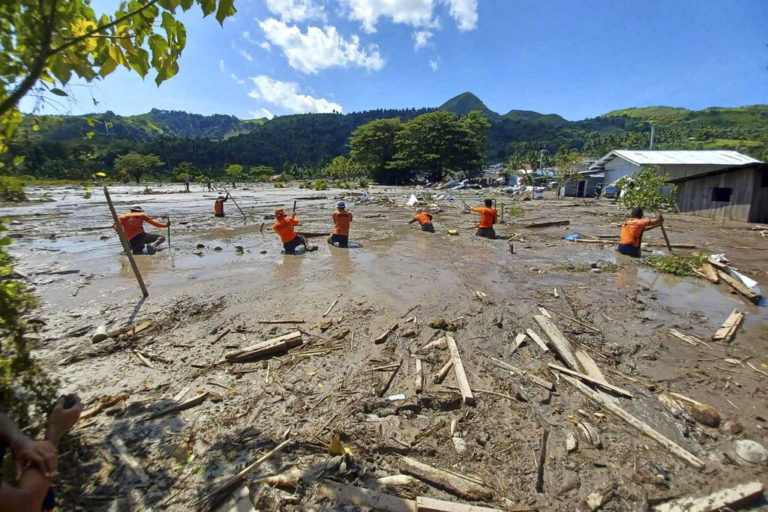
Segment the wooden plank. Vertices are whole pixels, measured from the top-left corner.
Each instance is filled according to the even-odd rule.
[[[441,383],[445,378],[453,366],[453,359],[449,357],[449,359],[433,378],[433,382],[437,384]]]
[[[301,331],[295,331],[290,333],[268,340],[259,343],[246,348],[229,352],[224,355],[224,361],[229,362],[240,362],[262,356],[284,351],[302,344],[302,335]]]
[[[702,269],[705,276],[709,281],[715,284],[719,283],[719,277],[716,270],[712,264],[708,263],[704,263],[702,266]]]
[[[462,396],[464,405],[471,405],[475,402],[463,365],[455,340],[449,333],[446,337],[450,354],[453,361],[453,367]]]
[[[547,227],[558,226],[569,225],[570,221],[568,220],[560,220],[556,221],[551,221],[535,223],[528,224],[523,227],[530,228],[542,228]]]
[[[721,341],[730,342],[735,333],[743,319],[744,314],[735,308],[712,338],[715,341]]]
[[[424,379],[423,376],[423,367],[421,359],[417,358],[415,362],[415,374],[416,372],[415,381],[415,387],[416,393],[421,393],[423,390]]]
[[[613,401],[609,400],[602,394],[593,390],[575,378],[565,375],[561,375],[561,378],[570,384],[586,396],[602,406],[607,410],[625,421],[634,428],[646,435],[664,447],[674,455],[681,459],[693,467],[699,469],[704,467],[704,463],[694,455],[669,439],[644,422],[640,420],[623,409]]]
[[[360,507],[367,507],[373,510],[388,512],[417,512],[417,507],[414,501],[360,487],[351,486],[327,481],[322,483],[318,487],[318,491],[320,495],[335,502],[340,502]]]
[[[722,270],[718,269],[717,273],[720,278],[744,297],[751,302],[758,305],[762,297],[760,295],[756,294],[746,287],[742,282],[728,274]]]
[[[580,371],[581,367],[578,361],[574,355],[573,350],[570,343],[551,320],[542,315],[534,315],[535,320],[547,335],[563,361],[573,370]]]
[[[527,337],[527,333],[518,333],[516,337],[514,342],[514,346],[511,353],[514,354],[516,350],[520,347]]]
[[[546,344],[536,332],[531,329],[526,329],[527,334],[544,352],[548,352],[549,350]]]
[[[547,380],[537,376],[532,373],[514,366],[505,362],[495,358],[491,358],[497,365],[511,372],[522,376],[530,380],[536,384],[550,391],[554,390],[554,384]]]
[[[416,500],[416,508],[418,512],[501,512],[500,509],[491,508],[452,502],[426,497],[420,496]]]
[[[551,313],[554,313],[568,320],[584,327],[596,333],[601,333],[600,330],[582,321],[568,315],[559,312],[552,309]],[[542,307],[538,307],[542,312],[547,311],[547,313],[543,316],[547,316],[547,318],[551,318],[550,312]]]
[[[754,481],[731,488],[718,491],[702,498],[686,497],[655,506],[653,510],[656,512],[710,512],[743,503],[755,498],[764,491],[764,484],[758,481]]]
[[[548,366],[554,370],[574,376],[580,379],[596,385],[605,389],[629,398],[633,398],[633,395],[628,391],[622,388],[610,384],[602,380],[593,378],[588,375],[565,368],[555,364],[549,363]]]
[[[574,354],[582,366],[586,374],[591,377],[602,382],[607,382],[607,380],[602,372],[590,355],[581,349],[575,349]]]
[[[401,457],[400,468],[401,472],[410,474],[436,487],[440,488],[464,498],[475,500],[486,500],[492,497],[493,491],[489,488],[468,477],[464,477],[459,474],[452,472],[447,472],[430,466],[408,457]]]

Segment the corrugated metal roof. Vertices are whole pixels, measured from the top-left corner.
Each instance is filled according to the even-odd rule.
[[[626,150],[617,150],[612,152],[617,156],[639,165],[738,165],[752,163],[760,163],[760,161],[736,151],[726,150],[690,150],[648,151]]]

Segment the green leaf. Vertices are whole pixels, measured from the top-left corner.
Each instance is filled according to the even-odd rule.
[[[117,66],[117,62],[110,58],[102,62],[99,72],[99,75],[103,78],[110,74],[115,70]]]
[[[25,160],[25,156],[23,155],[18,155],[13,158],[13,165],[16,166],[21,165]]]
[[[186,11],[191,8],[194,2],[194,0],[181,0],[181,6],[184,11]]]
[[[90,131],[86,133],[86,137],[89,139],[92,139],[95,134],[95,132],[94,131]]]
[[[216,10],[216,0],[198,0],[205,17],[206,16],[212,13]]]
[[[58,88],[53,88],[49,91],[53,94],[64,97],[68,96],[68,94],[64,91]]]
[[[94,126],[94,122],[93,119],[89,118],[86,118],[86,121],[88,125],[92,127]]]
[[[218,9],[216,13],[216,19],[222,26],[224,21],[227,17],[234,15],[236,13],[236,9],[234,7],[234,0],[219,0],[219,5]]]
[[[142,77],[146,76],[150,68],[149,61],[149,54],[145,49],[140,48],[134,53],[128,53],[126,56],[131,68],[141,75]]]

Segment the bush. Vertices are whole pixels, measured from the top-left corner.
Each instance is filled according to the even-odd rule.
[[[361,188],[368,188],[369,184],[369,180],[364,178],[361,178],[358,183],[358,186]]]
[[[324,179],[317,179],[311,184],[310,184],[308,188],[310,188],[314,190],[327,190],[329,185],[328,186],[328,182]]]
[[[8,176],[0,176],[0,201],[21,202],[27,201],[27,197],[22,184],[21,181],[16,178]]]
[[[697,252],[689,256],[680,256],[673,254],[669,254],[653,256],[649,256],[644,259],[644,262],[662,272],[680,276],[694,276],[701,266],[708,261],[708,255],[703,252]]]
[[[281,182],[278,182],[274,183],[274,188],[285,188],[283,183]]]

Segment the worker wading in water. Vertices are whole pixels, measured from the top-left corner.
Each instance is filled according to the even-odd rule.
[[[224,208],[223,204],[229,199],[229,195],[227,192],[226,196],[219,195],[215,202],[214,209],[214,213],[215,217],[225,217]]]
[[[629,218],[622,225],[620,233],[620,242],[617,248],[618,252],[622,254],[637,258],[641,255],[640,253],[643,234],[645,230],[652,229],[663,224],[663,217],[660,212],[655,220],[643,218],[644,213],[642,208],[637,207],[632,210]]]
[[[470,210],[481,214],[481,219],[476,232],[476,236],[487,237],[485,238],[496,239],[497,237],[493,226],[497,221],[498,217],[497,212],[493,207],[492,209],[493,201],[490,199],[485,199],[484,203],[485,207],[474,207]]]
[[[165,237],[155,234],[145,233],[143,226],[144,221],[158,228],[166,228],[171,225],[169,220],[165,225],[152,219],[145,214],[141,206],[136,205],[130,208],[130,213],[122,214],[118,218],[130,247],[133,254],[143,254],[145,244],[148,254],[154,254],[158,246],[165,241]]]
[[[298,225],[299,221],[295,214],[291,217],[287,217],[283,209],[279,209],[275,211],[276,221],[273,226],[273,230],[280,236],[286,254],[295,254],[295,249],[302,244],[307,252],[317,250],[317,246],[309,246],[303,236],[299,235],[294,232],[294,226]]]
[[[409,225],[415,222],[419,222],[422,231],[434,233],[435,231],[433,224],[433,216],[431,213],[427,212],[422,209],[418,209],[416,213],[413,218],[409,221]]]
[[[334,232],[327,240],[329,244],[336,245],[340,248],[347,248],[350,225],[353,219],[353,215],[351,211],[346,210],[346,205],[343,201],[339,201],[336,205],[337,209],[333,214],[333,218],[335,226]]]

